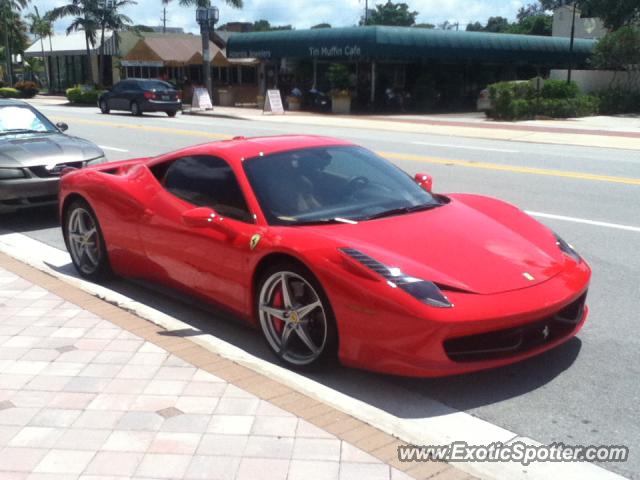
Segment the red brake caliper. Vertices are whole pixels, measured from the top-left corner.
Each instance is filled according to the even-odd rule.
[[[275,292],[273,296],[273,300],[272,305],[275,308],[282,308],[284,305],[282,291],[280,286]],[[284,321],[274,316],[270,316],[273,325],[276,332],[281,336],[284,326]]]

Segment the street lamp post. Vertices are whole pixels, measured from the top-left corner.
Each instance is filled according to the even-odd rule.
[[[572,19],[570,37],[570,46],[569,51],[570,61],[568,70],[567,75],[567,83],[570,84],[572,79],[573,60],[573,56],[575,33],[576,11],[577,6],[574,0],[572,11]]]
[[[203,71],[203,76],[204,84],[211,98],[213,98],[211,75],[211,52],[209,48],[209,42],[210,32],[214,31],[215,25],[219,19],[219,11],[217,7],[212,6],[210,7],[198,7],[196,11],[196,21],[200,26],[202,39]]]

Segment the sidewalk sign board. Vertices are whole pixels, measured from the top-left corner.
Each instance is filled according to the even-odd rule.
[[[202,87],[195,87],[193,93],[192,108],[196,108],[208,110],[213,110],[213,107],[209,93],[207,89]]]
[[[263,112],[269,112],[279,114],[283,114],[285,113],[280,92],[279,90],[276,89],[272,90],[268,90],[264,105]]]

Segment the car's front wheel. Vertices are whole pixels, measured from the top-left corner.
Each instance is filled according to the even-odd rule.
[[[178,111],[172,110],[166,112],[168,116],[172,118],[176,116],[177,112]]]
[[[76,200],[65,210],[64,223],[64,237],[74,266],[81,276],[93,281],[101,280],[109,276],[111,272],[102,232],[95,214],[89,205],[84,200]]]
[[[337,331],[333,314],[327,298],[320,284],[307,269],[292,263],[277,265],[268,269],[262,276],[258,286],[256,298],[256,309],[261,329],[269,347],[287,366],[294,368],[303,368],[316,367],[336,356]]]
[[[105,99],[101,99],[99,103],[99,107],[101,111],[101,113],[105,114],[109,114],[110,112],[110,110],[107,102]]]

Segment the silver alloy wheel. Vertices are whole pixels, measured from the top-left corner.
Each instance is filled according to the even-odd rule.
[[[67,236],[69,244],[71,256],[76,267],[84,273],[90,275],[96,272],[99,268],[101,257],[99,233],[95,222],[92,215],[82,207],[78,207],[74,209],[69,217],[67,227]]]
[[[131,113],[136,116],[140,114],[139,106],[137,102],[132,102],[131,107]]]
[[[281,271],[273,274],[263,283],[259,295],[259,317],[262,329],[268,342],[273,349],[282,359],[291,364],[299,366],[309,365],[319,358],[325,349],[327,341],[328,329],[326,312],[319,295],[308,281],[298,274],[288,271]]]
[[[107,113],[109,109],[108,110],[108,105],[105,99],[100,102],[100,108],[102,112],[103,113]]]

